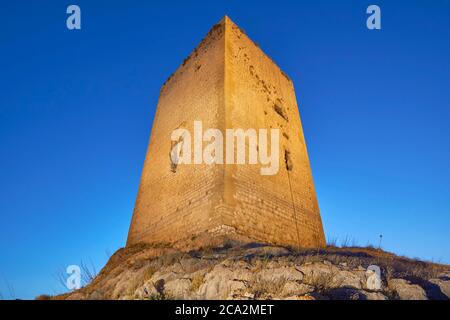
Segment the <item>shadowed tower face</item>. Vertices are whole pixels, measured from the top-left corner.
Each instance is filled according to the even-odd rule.
[[[291,80],[228,17],[224,17],[219,24],[215,25],[199,45],[162,87],[155,116],[150,140],[128,237],[127,245],[142,243],[164,244],[186,249],[219,243],[229,239],[244,241],[255,241],[299,247],[320,247],[325,245],[325,239],[293,85]],[[194,121],[201,121],[203,129],[216,128],[225,134],[226,129],[279,129],[279,170],[274,175],[261,175],[261,164],[176,164],[170,156],[174,143],[171,139],[172,132],[177,129],[187,129],[194,139]]]

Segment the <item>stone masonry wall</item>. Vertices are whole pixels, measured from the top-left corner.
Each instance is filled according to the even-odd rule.
[[[234,210],[226,222],[238,229],[239,233],[250,234],[256,239],[277,244],[289,244],[302,247],[325,246],[325,240],[308,157],[294,89],[292,82],[269,57],[242,32],[234,23],[227,19],[226,36],[226,68],[225,72],[226,86],[225,102],[226,106],[227,128],[280,128],[280,150],[279,158],[280,168],[278,174],[271,176],[260,176],[259,166],[239,165],[230,168],[229,173],[233,178]],[[286,161],[289,161],[289,170],[287,170]]]
[[[292,81],[226,16],[207,36],[162,87],[129,233],[127,245],[143,242],[150,243],[183,244],[188,247],[204,245],[205,239],[221,236],[228,238],[254,240],[283,245],[306,247],[325,246],[325,239]],[[194,120],[202,120],[204,130],[217,127],[225,134],[225,128],[280,129],[279,172],[272,176],[261,176],[260,165],[178,165],[174,172],[169,156],[171,147],[170,134],[175,128],[185,128],[192,132]],[[202,243],[195,243],[195,237],[201,238]]]
[[[178,165],[175,172],[172,171],[170,156],[172,131],[178,128],[185,128],[192,132],[194,120],[202,120],[204,127],[219,128],[224,97],[223,83],[224,75],[223,63],[224,30],[222,25],[215,26],[192,54],[167,81],[162,87],[153,124],[151,136],[129,233],[127,244],[142,242],[157,242],[170,243],[210,229],[214,208],[220,196],[222,170],[219,166],[197,165]]]

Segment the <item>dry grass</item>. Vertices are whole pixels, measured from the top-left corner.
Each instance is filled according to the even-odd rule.
[[[84,286],[88,285],[90,283],[95,279],[97,275],[97,271],[91,259],[90,261],[90,265],[87,264],[82,261],[80,267],[81,267],[82,281],[84,284]]]
[[[128,285],[125,291],[125,295],[130,297],[134,297],[137,289],[143,282],[142,283],[142,278],[138,276],[134,276],[136,277],[133,277],[129,280]]]
[[[142,282],[147,282],[145,281],[150,280],[153,275],[157,270],[152,264],[147,264],[147,265],[144,269],[142,273]]]
[[[122,249],[115,253],[97,277],[86,287],[78,291],[87,296],[95,291],[106,292],[111,292],[111,280],[120,277],[123,272],[131,271],[134,275],[126,289],[126,294],[132,296],[138,287],[152,278],[156,271],[169,267],[182,268],[183,272],[193,274],[191,285],[191,291],[196,292],[204,282],[205,272],[196,272],[202,269],[208,270],[227,259],[232,259],[248,262],[251,266],[251,271],[256,272],[269,268],[268,264],[281,265],[303,265],[309,263],[322,263],[326,260],[333,265],[350,269],[366,268],[370,265],[378,265],[382,270],[383,283],[393,278],[405,278],[412,277],[426,280],[436,278],[438,274],[449,270],[449,266],[401,257],[385,251],[371,247],[358,247],[350,246],[344,247],[330,246],[318,249],[306,249],[284,248],[285,250],[279,250],[271,251],[270,247],[266,250],[254,250],[256,248],[265,246],[260,244],[234,244],[233,245],[207,248],[186,253],[162,246],[156,246],[140,245]],[[340,286],[336,281],[336,276],[332,271],[336,267],[330,267],[330,272],[314,273],[305,275],[304,283],[313,286],[319,294]],[[251,290],[257,298],[267,294],[276,295],[282,291],[286,282],[284,279],[268,280],[259,278],[249,284]],[[147,298],[160,300],[168,298],[161,289],[157,295]],[[348,245],[349,241],[343,241],[342,245]],[[336,241],[331,240],[331,245]]]
[[[344,263],[350,268],[356,268],[360,266],[366,268],[370,265],[374,264],[380,266],[383,275],[387,277],[392,277],[403,278],[411,276],[426,279],[426,280],[437,277],[439,273],[449,270],[449,266],[398,256],[380,249],[375,249],[372,247],[327,247],[316,250],[306,249],[304,250],[292,249],[292,257],[290,258],[298,264],[302,264],[310,262],[321,262],[325,260],[329,261],[334,265],[338,265]]]
[[[325,294],[331,289],[340,286],[340,284],[336,278],[337,272],[330,268],[329,272],[313,272],[306,274],[303,280],[304,283],[314,287],[316,292],[320,294]]]
[[[253,282],[251,286],[250,291],[254,294],[255,298],[259,298],[269,294],[278,295],[280,295],[287,281],[284,277],[275,279],[267,280],[269,279],[264,279],[258,276]]]
[[[195,274],[191,281],[191,290],[192,292],[196,292],[204,282],[204,274],[198,273],[196,274]]]
[[[157,294],[153,294],[148,297],[147,300],[175,300],[176,298],[170,295],[166,294],[155,293]]]
[[[251,259],[250,263],[253,267],[253,271],[256,272],[266,269],[267,266],[269,262],[271,262],[273,257],[272,256],[268,254],[265,254],[261,256],[256,256]]]

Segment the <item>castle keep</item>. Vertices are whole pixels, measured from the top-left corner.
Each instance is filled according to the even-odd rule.
[[[166,244],[182,248],[191,248],[213,244],[227,240],[255,241],[299,247],[320,247],[325,245],[325,239],[293,85],[291,81],[268,56],[239,29],[227,16],[220,23],[213,27],[199,45],[162,87],[161,90],[128,237],[127,245],[142,243]],[[176,164],[171,157],[172,146],[171,135],[174,130],[181,128],[194,132],[195,121],[201,121],[204,128],[216,128],[224,132],[229,128],[279,129],[279,171],[272,175],[261,175],[259,164]]]

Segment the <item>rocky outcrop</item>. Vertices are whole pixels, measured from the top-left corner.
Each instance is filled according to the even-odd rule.
[[[427,300],[427,296],[424,289],[418,285],[412,284],[408,281],[403,279],[391,279],[389,282],[389,287],[393,292],[394,294],[398,295],[399,298],[403,300]]]
[[[105,267],[92,283],[78,291],[59,296],[58,299],[289,299],[302,300],[325,299],[379,300],[396,299],[450,299],[450,266],[426,263],[399,257],[383,251],[365,248],[330,248],[319,250],[295,250],[258,244],[241,245],[235,244],[189,252],[180,252],[172,249],[143,246],[121,249],[113,256]]]

